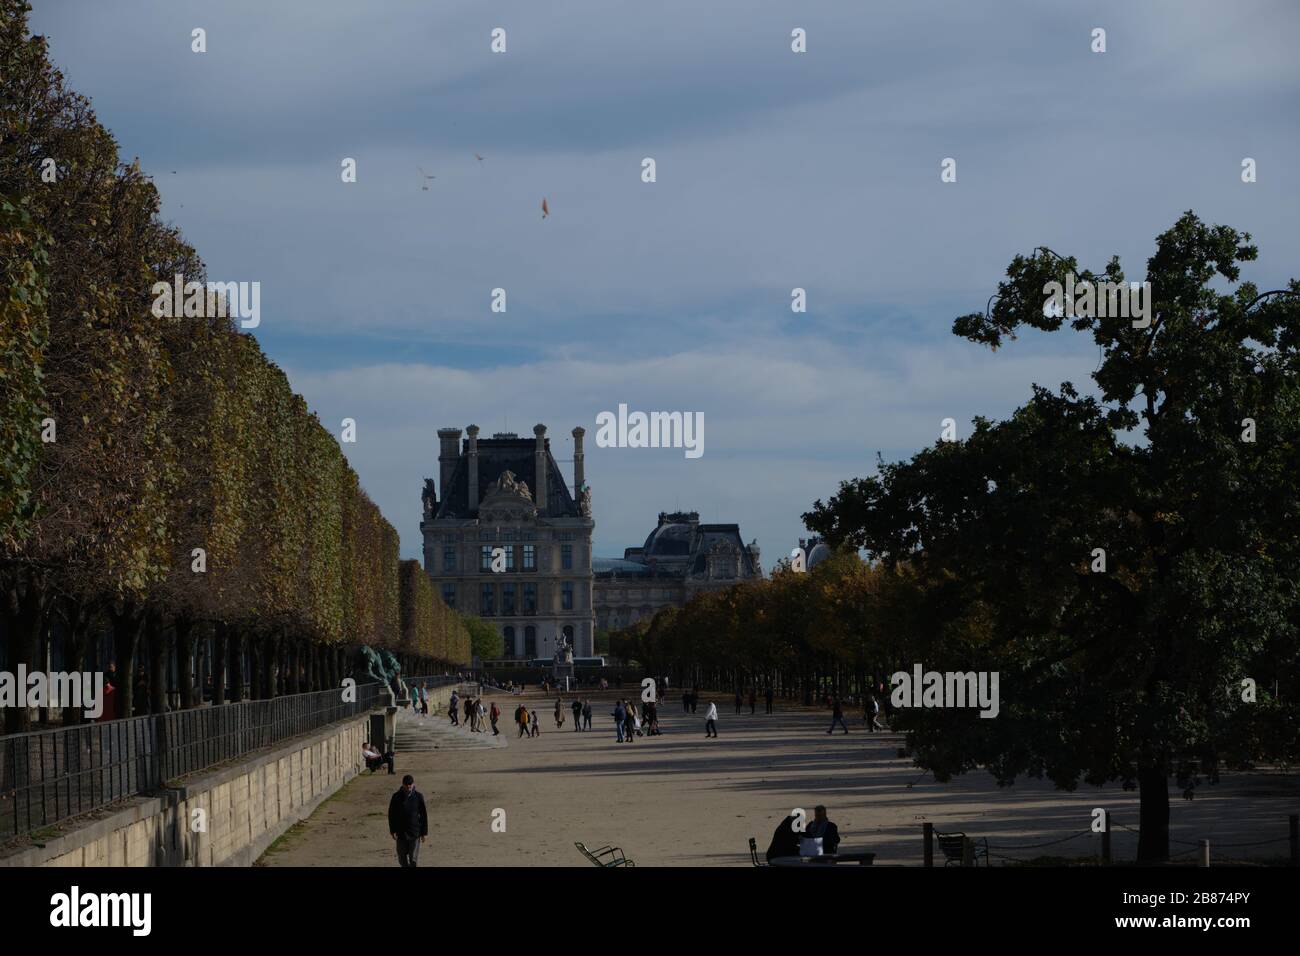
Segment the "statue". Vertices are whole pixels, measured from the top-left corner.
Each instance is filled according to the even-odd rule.
[[[579,512],[582,517],[591,517],[591,494],[590,487],[584,483],[580,493],[579,504]]]
[[[423,509],[424,518],[428,519],[433,517],[437,502],[435,486],[433,479],[426,478],[424,481],[424,489],[422,493]]]
[[[391,689],[395,697],[399,699],[405,697],[406,689],[400,678],[400,665],[394,655],[386,649],[382,649],[378,652],[366,645],[361,645],[354,654],[350,675],[360,684],[369,683],[380,683]]]
[[[517,479],[512,471],[506,470],[500,476],[496,484],[498,489],[503,492],[508,492],[528,498],[532,497],[525,481]]]

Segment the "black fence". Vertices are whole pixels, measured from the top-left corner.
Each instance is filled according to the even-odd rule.
[[[159,714],[0,737],[0,839],[33,833],[66,819],[163,786],[165,782],[239,757],[341,720],[365,714],[388,702],[381,683],[357,685],[355,699],[346,701],[338,689]]]

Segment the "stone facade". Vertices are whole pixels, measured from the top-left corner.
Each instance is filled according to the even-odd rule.
[[[492,623],[502,637],[501,659],[552,658],[561,637],[567,640],[576,657],[592,657],[594,642],[591,541],[594,524],[583,469],[583,428],[574,428],[574,497],[551,453],[545,426],[538,424],[532,441],[507,432],[480,441],[478,426],[469,425],[462,445],[460,428],[440,428],[440,474],[437,484],[425,479],[422,528],[425,572],[447,605]]]
[[[758,543],[744,544],[736,524],[700,524],[698,512],[660,512],[656,529],[649,534],[642,548],[626,548],[623,559],[597,559],[594,563],[594,602],[597,628],[613,631],[654,615],[661,607],[680,607],[701,591],[723,589],[741,581],[763,578]]]

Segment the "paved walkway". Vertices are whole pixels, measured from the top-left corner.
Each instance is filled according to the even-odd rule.
[[[1088,829],[1092,807],[1107,807],[1117,823],[1137,827],[1137,795],[1116,786],[1065,793],[1037,780],[1000,790],[988,775],[974,772],[941,785],[897,755],[901,735],[865,733],[859,718],[849,734],[826,735],[829,714],[802,710],[736,715],[730,699],[718,698],[720,739],[704,738],[704,700],[696,715],[684,715],[679,700],[663,705],[664,736],[617,744],[611,723],[612,697],[593,701],[593,732],[575,733],[566,707],[564,729],[556,730],[552,702],[529,695],[528,705],[541,707],[542,736],[521,740],[511,720],[518,698],[500,695],[502,736],[479,735],[451,726],[444,715],[399,716],[397,773],[413,773],[429,805],[432,831],[421,855],[421,865],[587,865],[572,844],[621,846],[638,865],[748,865],[747,838],[755,836],[763,850],[777,825],[793,808],[825,803],[847,846],[878,852],[878,863],[920,864],[922,822],[985,836],[1004,857],[1085,856],[1099,852],[1098,837],[1088,835],[1044,849],[1022,850],[1008,847],[1058,839]],[[1300,804],[1297,778],[1271,774],[1225,774],[1220,785],[1203,785],[1192,802],[1172,794],[1173,837],[1191,843],[1205,836],[1218,845],[1281,838],[1268,846],[1227,850],[1235,858],[1281,857],[1286,854],[1287,816]],[[392,842],[386,831],[386,805],[400,777],[362,773],[262,859],[263,865],[396,865]],[[1117,859],[1133,858],[1137,836],[1121,829],[1113,837]],[[505,810],[506,833],[492,832],[496,809]],[[1190,852],[1194,846],[1175,844],[1174,852]]]

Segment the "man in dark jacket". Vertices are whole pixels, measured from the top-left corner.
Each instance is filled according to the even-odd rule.
[[[421,843],[428,833],[428,821],[424,798],[414,787],[414,778],[409,774],[404,776],[401,788],[392,795],[388,811],[390,833],[395,841],[400,867],[416,867]]]

